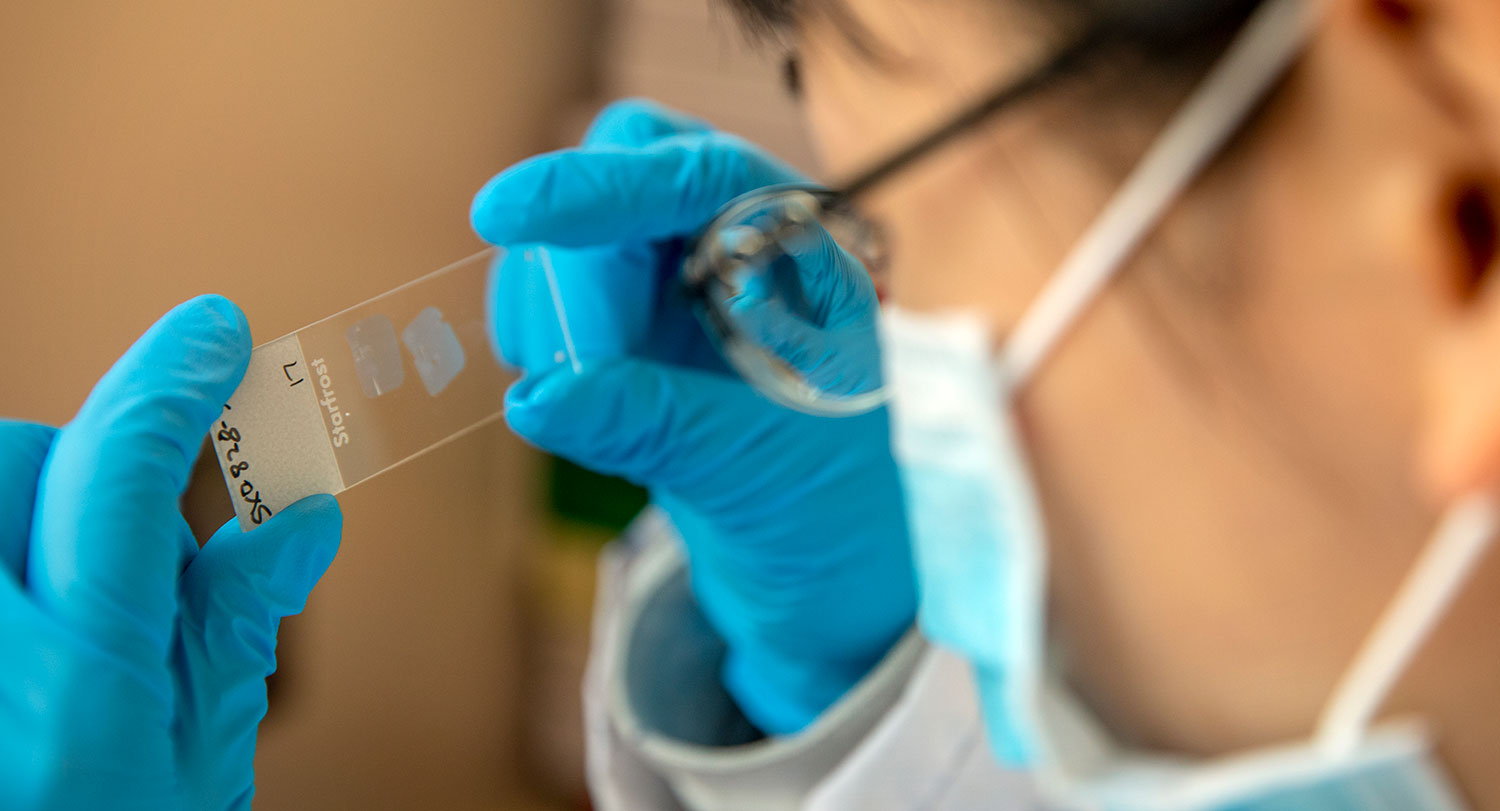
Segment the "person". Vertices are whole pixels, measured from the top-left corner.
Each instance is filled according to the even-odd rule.
[[[475,197],[472,223],[485,240],[547,256],[570,315],[579,366],[560,363],[546,271],[513,249],[490,281],[491,321],[499,354],[525,372],[505,400],[511,429],[544,449],[648,487],[654,504],[602,559],[593,656],[585,682],[589,782],[600,808],[1235,808],[1500,808],[1500,779],[1492,770],[1500,643],[1492,629],[1500,561],[1483,553],[1497,521],[1490,495],[1500,462],[1500,393],[1488,369],[1500,349],[1500,303],[1487,277],[1500,249],[1495,203],[1500,127],[1500,7],[1478,0],[957,0],[734,0],[751,24],[796,47],[796,82],[829,177],[863,174],[856,203],[887,234],[888,260],[877,288],[838,250],[819,255],[816,316],[795,333],[821,343],[806,372],[818,372],[833,354],[880,357],[891,406],[838,417],[791,409],[717,350],[678,283],[706,225],[741,194],[808,181],[746,142],[644,101],[619,102],[600,114],[581,144],[504,170]],[[253,743],[278,617],[296,610],[337,546],[337,510],[331,499],[311,498],[247,535],[228,527],[195,553],[174,509],[193,447],[245,367],[244,319],[226,301],[205,298],[175,309],[123,358],[64,429],[0,424],[4,642],[9,654],[0,681],[0,794],[8,807],[216,807],[249,803]],[[727,303],[738,312],[768,312],[748,287]]]
[[[797,85],[824,171],[888,235],[881,342],[891,406],[856,416],[817,416],[780,405],[788,393],[722,360],[679,291],[720,211],[749,191],[806,180],[748,143],[639,100],[606,108],[577,148],[540,156],[500,173],[474,200],[474,228],[496,245],[546,247],[583,368],[559,363],[549,289],[517,250],[494,277],[490,301],[499,350],[526,375],[507,395],[507,422],[526,440],[578,463],[646,485],[655,505],[603,560],[593,658],[586,681],[590,782],[600,808],[1500,809],[1500,777],[1493,768],[1500,678],[1500,556],[1481,554],[1496,521],[1486,493],[1500,471],[1500,404],[1490,368],[1500,353],[1496,206],[1500,160],[1500,9],[1481,0],[1196,0],[944,0],[739,0],[753,26],[794,49]],[[812,312],[838,297],[847,305],[790,332],[818,343],[812,363],[783,352],[784,365],[812,380],[852,338],[849,316],[874,310],[876,293],[837,281],[839,295],[814,290]],[[772,298],[732,282],[719,321]]]

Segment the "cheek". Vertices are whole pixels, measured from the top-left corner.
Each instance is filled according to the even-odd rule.
[[[1301,216],[1290,222],[1284,213],[1269,213],[1267,219],[1282,221],[1257,230],[1271,236],[1251,253],[1251,262],[1243,269],[1257,279],[1248,294],[1243,325],[1249,362],[1238,365],[1260,379],[1246,385],[1265,413],[1276,414],[1310,471],[1337,483],[1352,512],[1381,513],[1412,498],[1411,453],[1416,416],[1415,386],[1421,366],[1421,350],[1435,325],[1422,302],[1429,297],[1420,276],[1394,262],[1380,231],[1364,227],[1380,219],[1370,208],[1381,178],[1368,176],[1343,188],[1369,190],[1361,195],[1341,195],[1311,188],[1298,196]]]
[[[1434,156],[1463,151],[1400,78],[1336,40],[1342,73],[1316,71],[1297,88],[1317,102],[1283,109],[1256,154],[1254,179],[1245,183],[1244,269],[1250,276],[1243,309],[1243,334],[1257,380],[1246,380],[1264,412],[1277,415],[1307,464],[1339,484],[1352,512],[1399,516],[1408,531],[1420,533],[1426,518],[1414,503],[1413,452],[1423,352],[1441,326],[1443,296],[1435,281],[1447,261],[1436,217],[1443,188],[1435,185]],[[1333,84],[1344,74],[1356,74],[1380,93]]]

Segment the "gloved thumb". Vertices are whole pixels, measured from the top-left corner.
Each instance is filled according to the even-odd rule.
[[[710,483],[717,472],[729,468],[744,470],[748,465],[725,466],[725,461],[757,453],[781,409],[748,390],[743,382],[714,372],[670,366],[628,357],[587,362],[577,374],[566,366],[527,375],[506,393],[506,418],[513,431],[534,445],[596,471],[626,478],[640,485],[680,490]]]
[[[339,546],[342,523],[340,508],[333,496],[317,495],[298,501],[250,532],[241,532],[233,521],[218,531],[188,566],[181,577],[181,635],[177,651],[179,670],[178,714],[181,772],[189,778],[190,808],[248,807],[253,788],[253,756],[258,724],[267,710],[265,678],[275,670],[276,635],[281,618],[301,612],[311,590],[329,566]]]
[[[101,379],[75,418],[57,433],[38,484],[26,581],[37,602],[79,633],[122,658],[148,667],[165,659],[171,646],[177,579],[184,560],[196,549],[181,517],[178,502],[205,433],[245,373],[251,349],[248,324],[236,305],[220,296],[203,296],[179,305],[154,324]]]

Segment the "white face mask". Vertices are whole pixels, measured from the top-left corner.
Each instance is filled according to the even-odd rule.
[[[1122,751],[1046,671],[1044,618],[1046,570],[1045,532],[1024,451],[1013,424],[1012,398],[1168,206],[1300,52],[1316,24],[1318,4],[1309,0],[1268,0],[1140,164],[1007,340],[998,358],[991,351],[991,331],[981,318],[963,315],[925,316],[892,309],[883,314],[883,350],[892,399],[893,446],[902,471],[921,594],[918,622],[931,641],[961,653],[972,665],[991,746],[1002,763],[1033,769],[1050,799],[1071,807],[1110,809],[1461,809],[1462,805],[1427,758],[1429,747],[1419,728],[1407,725],[1368,731],[1383,698],[1491,538],[1498,519],[1489,499],[1472,498],[1451,510],[1409,580],[1333,697],[1313,740],[1199,763]]]

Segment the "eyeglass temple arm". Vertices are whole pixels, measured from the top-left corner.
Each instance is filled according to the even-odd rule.
[[[942,126],[922,137],[840,186],[834,186],[841,198],[851,199],[903,169],[921,156],[983,122],[993,113],[1014,103],[1050,84],[1053,80],[1075,68],[1083,56],[1098,46],[1106,37],[1106,26],[1096,25],[1085,32],[1043,64],[1017,80],[1009,82],[956,115]]]

